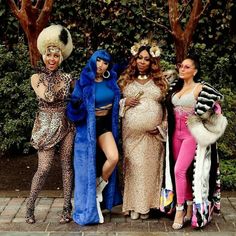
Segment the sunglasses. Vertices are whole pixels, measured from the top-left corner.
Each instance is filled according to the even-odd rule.
[[[187,70],[193,68],[193,67],[188,65],[184,65],[180,63],[178,63],[177,66],[178,69],[183,69]]]

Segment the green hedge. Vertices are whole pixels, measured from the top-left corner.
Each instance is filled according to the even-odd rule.
[[[221,181],[221,185],[223,190],[236,190],[236,159],[232,159],[234,160],[221,160],[220,163]]]
[[[33,123],[33,119],[36,107],[36,103],[34,93],[32,92],[29,79],[32,74],[31,67],[29,61],[28,48],[22,43],[20,43],[14,47],[12,51],[8,51],[8,49],[2,45],[0,48],[0,105],[0,154],[8,152],[17,151],[25,153],[28,153],[30,148],[29,143],[30,135]]]
[[[152,20],[169,27],[167,0],[153,1],[137,1],[129,0],[115,1],[111,0],[103,1],[92,0],[86,1],[79,0],[75,1],[65,0],[62,5],[60,0],[55,0],[50,23],[57,23],[69,27],[75,45],[72,54],[62,65],[66,71],[78,76],[92,52],[98,48],[108,49],[112,54],[115,62],[122,62],[130,57],[130,48],[134,42],[150,34],[157,39],[162,50],[162,66],[166,69],[172,67],[175,62],[175,51],[172,36],[160,26],[143,18],[144,14]],[[0,45],[0,154],[14,151],[26,153],[30,151],[29,141],[37,104],[36,103],[35,96],[30,86],[29,78],[33,72],[30,65],[28,52],[24,35],[17,19],[13,17],[6,3],[1,1],[0,6],[1,35],[0,42],[5,45]],[[236,42],[233,11],[235,12],[236,4],[233,4],[234,0],[226,1],[212,1],[202,17],[194,34],[193,41],[190,47],[190,52],[197,52],[200,57],[202,69],[202,78],[216,87],[224,94],[225,98],[222,104],[223,111],[228,119],[229,124],[223,137],[219,140],[218,145],[221,160],[228,160],[221,165],[224,174],[227,169],[231,170],[229,162],[236,158],[236,136],[235,111],[236,91],[235,84]],[[223,176],[223,184],[228,188],[236,188],[230,181],[234,179],[232,171]],[[189,16],[183,15],[182,21],[183,27]]]

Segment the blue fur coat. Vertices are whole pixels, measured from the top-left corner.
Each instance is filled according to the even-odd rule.
[[[96,205],[96,128],[95,105],[95,85],[94,81],[88,73],[83,73],[83,75],[77,82],[70,101],[67,107],[67,115],[70,120],[76,123],[76,133],[74,147],[74,170],[75,178],[74,201],[74,209],[73,218],[75,222],[81,225],[85,225],[99,223],[99,218]],[[118,188],[117,179],[117,169],[115,169],[109,179],[109,182],[103,192],[104,201],[103,201],[105,208],[110,210],[113,206],[121,204],[122,202],[121,194]],[[116,75],[113,74],[109,80],[109,85],[114,92],[115,96],[113,103],[112,114],[112,132],[117,143],[118,140],[118,113],[120,96],[120,92],[116,82]],[[73,106],[73,102],[79,99],[83,101],[77,109]]]

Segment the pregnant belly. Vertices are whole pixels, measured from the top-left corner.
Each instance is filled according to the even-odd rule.
[[[126,113],[123,121],[125,126],[126,127],[132,130],[137,131],[148,131],[152,130],[158,125],[161,123],[163,114],[162,111],[161,107],[156,105],[154,106],[150,106],[150,104],[141,104],[133,108],[130,108]]]

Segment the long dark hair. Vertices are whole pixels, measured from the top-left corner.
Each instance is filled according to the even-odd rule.
[[[161,89],[163,96],[165,96],[167,91],[167,87],[168,87],[166,80],[165,80],[161,71],[160,64],[160,57],[152,57],[150,53],[150,47],[151,46],[147,45],[145,46],[141,46],[139,49],[137,54],[131,58],[127,68],[125,70],[121,75],[118,81],[118,83],[121,89],[122,92],[126,86],[134,81],[134,80],[139,74],[139,72],[137,66],[137,60],[141,52],[145,50],[147,51],[150,57],[150,66],[148,72],[149,76],[151,76],[155,84]]]
[[[199,57],[197,55],[193,54],[192,55],[188,55],[184,60],[188,59],[191,60],[194,66],[197,71],[197,72],[193,78],[193,81],[197,83],[202,81],[200,77],[201,72],[200,67]],[[171,97],[173,93],[175,93],[181,90],[183,86],[184,82],[183,80],[178,78],[178,79],[175,80],[174,83],[171,84],[170,89],[168,93],[167,97]]]

